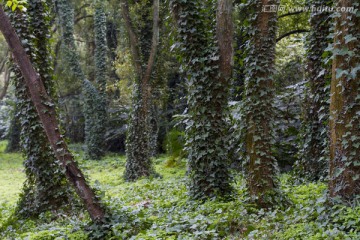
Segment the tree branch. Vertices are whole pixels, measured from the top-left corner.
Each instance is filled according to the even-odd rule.
[[[142,77],[142,70],[140,54],[139,43],[138,38],[135,32],[134,31],[132,23],[129,12],[128,0],[122,0],[121,5],[122,16],[123,16],[125,24],[125,27],[129,35],[131,52],[132,52],[132,56],[135,68],[141,79]]]
[[[294,30],[286,33],[282,35],[276,39],[276,42],[278,42],[284,38],[285,38],[291,35],[296,34],[309,32],[309,30],[303,29],[296,29],[298,30]]]
[[[80,21],[86,18],[91,18],[94,16],[92,15],[85,15],[75,18],[74,23],[75,24],[76,24]],[[52,31],[52,33],[55,33],[57,31],[58,27],[56,26],[55,26]]]
[[[300,14],[304,12],[305,11],[297,11],[295,12],[291,12],[278,16],[278,19],[289,16],[294,15]]]
[[[143,81],[144,84],[148,84],[150,80],[151,75],[154,64],[155,64],[155,60],[158,46],[159,42],[159,0],[154,0],[153,7],[153,29],[152,44],[150,53],[147,65],[147,69],[146,69]]]

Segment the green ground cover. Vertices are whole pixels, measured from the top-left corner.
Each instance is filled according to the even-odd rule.
[[[133,183],[126,183],[122,178],[126,157],[112,154],[100,161],[86,161],[82,160],[81,146],[73,146],[81,167],[89,178],[91,184],[100,190],[107,205],[113,215],[112,226],[115,236],[108,239],[197,239],[201,240],[212,239],[360,239],[360,205],[349,206],[337,205],[330,205],[324,196],[326,185],[322,183],[293,184],[289,175],[285,175],[281,177],[284,196],[289,201],[288,205],[268,210],[257,209],[254,205],[249,204],[243,180],[238,178],[235,185],[237,191],[233,200],[225,202],[217,200],[202,203],[189,200],[186,193],[186,169],[184,161],[177,164],[168,164],[166,155],[155,159],[156,171],[163,177],[150,179],[143,179]],[[0,239],[90,239],[89,232],[91,227],[88,215],[80,210],[75,213],[45,213],[37,220],[19,220],[12,215],[24,178],[22,170],[22,159],[20,154],[3,154],[6,142],[0,142]],[[94,230],[92,236],[98,233]]]

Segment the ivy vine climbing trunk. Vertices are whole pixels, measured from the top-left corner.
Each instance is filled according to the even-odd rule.
[[[97,115],[97,120],[96,124],[97,128],[98,141],[94,142],[94,144],[102,144],[99,146],[92,146],[92,148],[100,147],[103,152],[105,148],[104,142],[107,123],[107,101],[106,97],[107,73],[107,57],[106,28],[106,18],[104,6],[104,1],[100,0],[94,0],[95,11],[94,18],[95,49],[95,79],[97,84],[97,88],[100,96],[99,101],[100,99],[98,111],[91,114]],[[99,153],[98,156],[94,156],[94,158],[100,157],[104,153]],[[90,155],[90,152],[94,152],[94,150],[90,150],[88,155]]]
[[[349,12],[343,11],[336,14],[335,19],[335,24],[333,58],[331,90],[330,115],[330,129],[331,133],[330,152],[330,177],[329,188],[331,197],[339,196],[344,200],[353,200],[356,196],[360,194],[360,162],[359,158],[360,154],[360,92],[360,25],[359,6],[358,1],[344,0],[338,0],[336,3],[338,7],[343,9],[353,7],[357,12]]]
[[[24,84],[24,79],[18,66],[14,63],[12,68],[15,93],[17,100],[17,111],[16,116],[21,126],[21,146],[25,159],[24,164],[26,177],[17,207],[17,213],[23,217],[35,217],[44,212],[51,210],[56,210],[65,206],[71,207],[71,203],[74,198],[68,188],[68,184],[65,176],[61,173],[59,165],[55,157],[42,126],[35,108],[28,94],[26,86]],[[19,11],[9,13],[13,22],[17,27],[17,31],[35,67],[43,80],[44,85],[48,94],[53,97],[54,93],[50,55],[51,55],[49,42],[50,18],[49,6],[47,2],[36,0],[28,0],[28,9],[26,13]]]
[[[10,123],[9,132],[7,137],[8,141],[8,143],[6,147],[5,152],[16,152],[21,150],[20,143],[21,127],[18,115],[19,113],[19,107],[17,103],[16,104],[14,110],[13,110],[11,119]]]
[[[244,99],[245,137],[245,144],[248,174],[247,179],[247,183],[251,197],[259,206],[266,207],[273,202],[273,197],[277,188],[276,173],[277,166],[272,150],[273,141],[272,136],[272,129],[274,109],[273,103],[274,99],[274,86],[273,82],[275,51],[276,38],[277,12],[266,11],[266,7],[277,5],[280,3],[276,0],[256,0],[252,4],[254,10],[251,24],[252,30],[249,42],[248,56],[246,60],[246,73]]]
[[[227,121],[228,113],[228,100],[229,84],[232,68],[232,44],[233,38],[232,15],[232,0],[217,0],[217,8],[203,1],[191,0],[171,0],[171,7],[177,23],[180,42],[178,43],[183,57],[183,63],[188,75],[188,109],[186,135],[187,140],[189,177],[190,178],[189,191],[192,198],[197,199],[204,199],[214,197],[226,197],[232,193],[231,178],[228,167],[229,163],[228,125]],[[216,18],[212,13],[217,13]]]
[[[151,98],[151,76],[156,62],[156,58],[159,41],[159,0],[153,0],[152,35],[151,34],[151,26],[148,22],[149,11],[150,7],[140,10],[143,15],[143,25],[142,29],[136,29],[130,17],[129,4],[127,0],[121,0],[122,15],[124,19],[126,29],[129,35],[132,58],[136,76],[133,87],[132,110],[127,134],[126,147],[127,160],[125,174],[125,179],[129,181],[134,181],[141,177],[147,177],[154,173],[151,161],[151,128],[150,124]],[[144,35],[140,39],[136,32],[140,30]],[[149,41],[151,44],[149,48]]]
[[[311,180],[318,180],[322,177],[326,177],[327,175],[329,157],[328,142],[328,128],[327,124],[329,117],[329,88],[331,77],[331,64],[325,63],[324,54],[329,42],[328,37],[330,33],[330,24],[331,22],[330,13],[318,11],[311,12],[310,23],[311,30],[308,36],[307,67],[309,92],[307,94],[306,103],[307,109],[304,117],[303,126],[304,131],[303,134],[304,140],[300,163],[298,167],[302,175]],[[330,0],[311,0],[312,7],[317,8],[331,4]]]
[[[60,127],[53,101],[49,95],[39,75],[35,70],[16,33],[2,7],[0,5],[0,30],[3,34],[16,62],[18,65],[24,78],[24,83],[27,87],[27,91],[35,107],[53,151],[57,159],[61,165],[69,182],[74,186],[75,190],[79,196],[81,198],[93,221],[97,221],[104,220],[105,214],[105,210],[95,193],[90,187],[86,181],[84,176],[74,160],[73,156],[69,150],[67,145],[60,130]]]
[[[87,158],[96,160],[100,159],[104,156],[105,140],[106,110],[105,90],[106,84],[106,79],[103,72],[99,69],[96,75],[99,89],[91,82],[86,77],[80,64],[74,37],[74,13],[71,4],[68,0],[57,0],[57,4],[63,40],[62,42],[68,66],[75,77],[82,82],[83,103],[83,108],[85,119],[85,137],[86,149],[85,154]],[[102,62],[104,57],[103,52],[103,36],[104,26],[102,26],[104,20],[104,16],[101,10],[97,10],[94,19],[99,22],[95,22],[95,28],[98,47],[96,51],[96,68],[103,68],[103,64]]]

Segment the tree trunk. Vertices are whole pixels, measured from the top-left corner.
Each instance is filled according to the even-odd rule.
[[[136,180],[141,177],[147,177],[154,173],[151,161],[151,128],[150,123],[151,99],[152,93],[150,80],[156,62],[156,58],[159,41],[159,0],[153,0],[153,18],[152,35],[147,35],[141,39],[137,36],[135,27],[130,17],[129,4],[127,0],[122,0],[121,5],[122,15],[124,19],[127,32],[128,32],[133,63],[136,74],[132,103],[133,106],[127,134],[126,150],[127,156],[125,175],[125,179],[131,181]],[[141,32],[147,33],[151,32],[151,25],[145,22]],[[147,46],[151,40],[151,48]]]
[[[328,102],[329,98],[329,93],[327,86],[330,81],[331,75],[331,65],[324,63],[323,55],[329,43],[328,36],[330,32],[330,14],[326,12],[312,12],[310,20],[311,29],[308,38],[307,67],[307,76],[309,83],[309,92],[307,97],[305,106],[307,107],[303,121],[304,135],[304,139],[300,164],[298,166],[301,173],[311,180],[316,180],[327,176],[329,154],[328,147],[328,131],[327,122],[329,118],[329,106]],[[313,0],[312,3],[314,7],[326,6],[330,2],[327,0]]]
[[[194,199],[207,199],[217,197],[227,197],[232,193],[231,178],[229,170],[229,143],[228,132],[229,128],[227,120],[228,114],[228,102],[229,84],[232,73],[233,41],[232,10],[232,1],[224,0],[217,1],[216,22],[214,20],[214,6],[209,2],[193,0],[184,1],[180,0],[172,0],[171,5],[178,29],[180,47],[183,58],[183,65],[186,69],[188,84],[187,100],[188,104],[186,134],[188,157],[189,195]],[[212,23],[216,24],[215,28]]]
[[[61,163],[67,178],[73,185],[77,193],[84,203],[93,221],[103,220],[105,215],[105,211],[94,191],[91,189],[86,181],[84,176],[74,160],[73,156],[69,150],[67,145],[61,133],[59,124],[53,101],[49,96],[38,74],[32,65],[22,45],[2,7],[0,5],[0,30],[3,34],[16,61],[22,73],[32,101],[35,106],[46,133],[47,137],[57,158]]]
[[[10,72],[8,67],[5,67],[4,78],[4,86],[1,92],[0,93],[0,101],[5,97],[10,83]],[[1,74],[1,70],[0,72]]]
[[[263,11],[263,7],[275,6],[279,4],[277,0],[258,0],[255,4],[255,14],[257,15],[252,26],[255,32],[251,37],[250,42],[250,46],[248,59],[246,63],[246,69],[245,98],[244,107],[246,123],[245,136],[246,145],[245,143],[248,166],[248,173],[247,182],[251,196],[256,203],[262,207],[266,207],[273,202],[271,198],[275,195],[273,191],[277,189],[276,176],[276,162],[271,149],[273,144],[272,140],[273,108],[274,86],[273,82],[276,36],[277,12]]]
[[[337,7],[343,8],[354,7],[357,11],[357,16],[355,12],[339,12],[335,19],[334,56],[332,70],[330,113],[330,129],[331,133],[330,152],[330,177],[329,188],[331,197],[339,196],[344,200],[353,200],[356,196],[360,194],[360,163],[359,159],[360,153],[360,100],[359,96],[360,90],[360,52],[359,48],[360,44],[360,22],[358,1],[344,0],[337,1]]]

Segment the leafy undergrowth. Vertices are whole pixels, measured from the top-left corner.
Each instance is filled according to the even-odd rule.
[[[225,202],[215,200],[202,203],[190,201],[186,194],[185,162],[169,168],[167,164],[167,158],[164,156],[154,160],[157,172],[161,174],[162,178],[144,179],[140,180],[135,183],[126,183],[122,178],[125,165],[125,156],[109,155],[102,161],[83,161],[80,153],[77,157],[81,167],[89,177],[91,184],[101,190],[106,203],[112,214],[112,227],[114,236],[108,239],[219,239],[360,239],[360,205],[349,207],[341,205],[329,205],[324,195],[327,186],[322,183],[312,183],[300,185],[292,185],[288,175],[282,176],[282,187],[291,204],[282,208],[275,208],[271,210],[261,210],[248,203],[243,180],[239,178],[235,186],[237,190],[236,196],[233,201]],[[0,143],[0,184],[1,190],[0,209],[0,239],[89,239],[89,216],[85,213],[68,214],[64,213],[48,213],[41,215],[39,220],[18,220],[12,216],[17,193],[18,194],[25,176],[21,172],[21,159],[19,154],[3,154],[4,143]],[[81,153],[79,146],[74,146],[75,151]],[[101,233],[93,230],[92,237]]]

